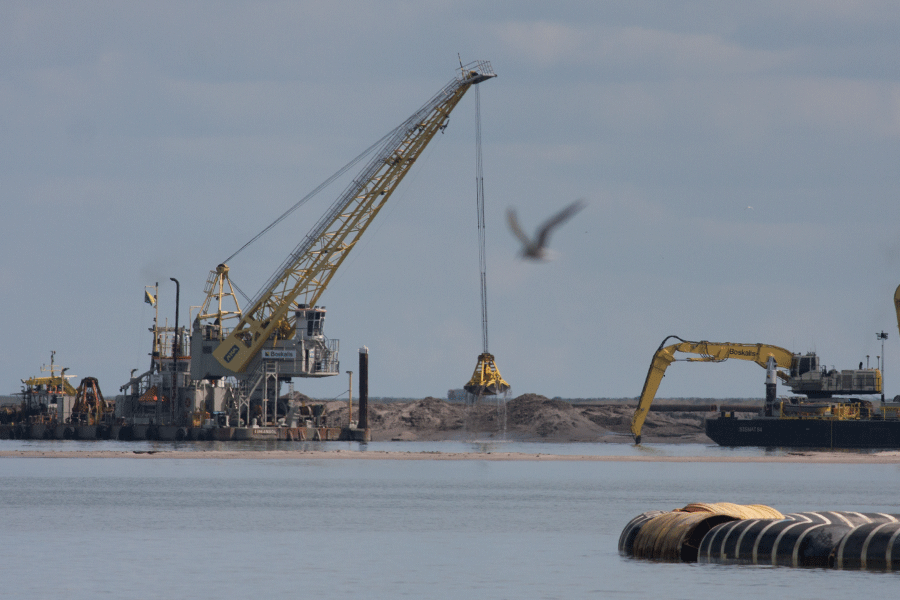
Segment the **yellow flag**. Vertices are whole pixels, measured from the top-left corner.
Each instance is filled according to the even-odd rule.
[[[146,290],[145,291],[145,303],[152,305],[150,306],[155,306],[156,301],[155,297]]]

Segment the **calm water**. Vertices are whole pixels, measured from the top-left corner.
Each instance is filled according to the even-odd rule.
[[[622,528],[634,516],[650,508],[667,510],[695,501],[769,504],[784,512],[821,509],[900,512],[899,467],[884,465],[562,462],[283,460],[158,460],[101,459],[0,459],[0,505],[4,508],[0,536],[0,598],[232,598],[261,597],[386,598],[754,598],[762,597],[833,598],[857,596],[894,597],[898,575],[799,569],[649,563],[619,557],[615,548]],[[723,448],[700,446],[647,446],[571,444],[568,454],[656,453],[660,455],[728,453]],[[546,444],[459,445],[368,444],[366,451],[385,449],[562,453],[560,448]],[[75,449],[79,442],[8,442],[0,443],[0,449]],[[154,443],[157,450],[176,447]]]
[[[366,452],[439,452],[462,453],[517,452],[536,454],[609,456],[705,456],[735,457],[748,456],[777,456],[808,451],[793,449],[725,448],[712,444],[658,444],[646,443],[639,446],[632,445],[630,437],[622,436],[626,443],[536,443],[492,440],[478,441],[410,442],[375,442],[364,444],[353,442],[295,442],[264,440],[237,442],[174,442],[140,441],[136,442],[57,440],[53,441],[35,440],[0,440],[0,451],[11,451],[22,450],[51,452],[56,451],[184,451],[227,450],[235,451],[254,450],[308,450]],[[849,450],[845,452],[861,454],[874,454],[877,450]]]

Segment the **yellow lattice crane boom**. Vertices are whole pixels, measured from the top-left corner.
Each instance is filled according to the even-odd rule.
[[[495,76],[488,61],[479,61],[460,68],[457,75],[423,106],[388,136],[370,161],[269,280],[243,313],[240,321],[212,353],[215,358],[225,369],[234,373],[242,372],[270,338],[285,339],[294,335],[296,314],[292,308],[311,307],[316,304],[336,271],[432,138],[446,126],[450,113],[470,87]]]

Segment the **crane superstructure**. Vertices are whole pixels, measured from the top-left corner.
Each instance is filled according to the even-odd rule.
[[[721,343],[703,341],[687,341],[675,336],[667,336],[653,356],[637,407],[632,420],[631,431],[636,443],[640,443],[643,424],[666,370],[671,363],[677,360],[676,353],[684,353],[698,355],[681,360],[689,362],[722,362],[730,358],[751,361],[767,369],[766,392],[766,414],[770,416],[775,400],[776,377],[780,379],[796,393],[803,394],[810,398],[828,398],[836,394],[882,394],[882,373],[877,369],[846,370],[842,371],[820,369],[818,356],[814,353],[798,354],[777,346],[764,344]],[[678,343],[665,345],[673,337]]]

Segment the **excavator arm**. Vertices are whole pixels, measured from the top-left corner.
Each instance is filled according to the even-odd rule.
[[[243,372],[268,339],[274,336],[284,339],[293,336],[295,329],[295,311],[290,310],[298,304],[314,306],[339,267],[432,138],[445,128],[451,112],[470,87],[495,76],[488,61],[480,61],[460,68],[458,75],[421,108],[387,136],[372,159],[278,269],[242,316],[240,321],[212,354],[224,368],[235,373]]]
[[[676,352],[694,354],[700,356],[682,359],[691,362],[720,362],[733,358],[755,362],[766,369],[770,357],[774,359],[776,366],[785,369],[791,369],[793,354],[784,348],[762,344],[715,343],[706,341],[695,342],[682,340],[676,336],[668,336],[660,345],[653,357],[643,388],[638,405],[632,419],[631,431],[636,443],[640,444],[642,427],[655,395],[669,365],[676,360]],[[777,371],[776,374],[786,382],[789,378],[788,374]],[[679,339],[679,343],[665,346],[671,338]]]

